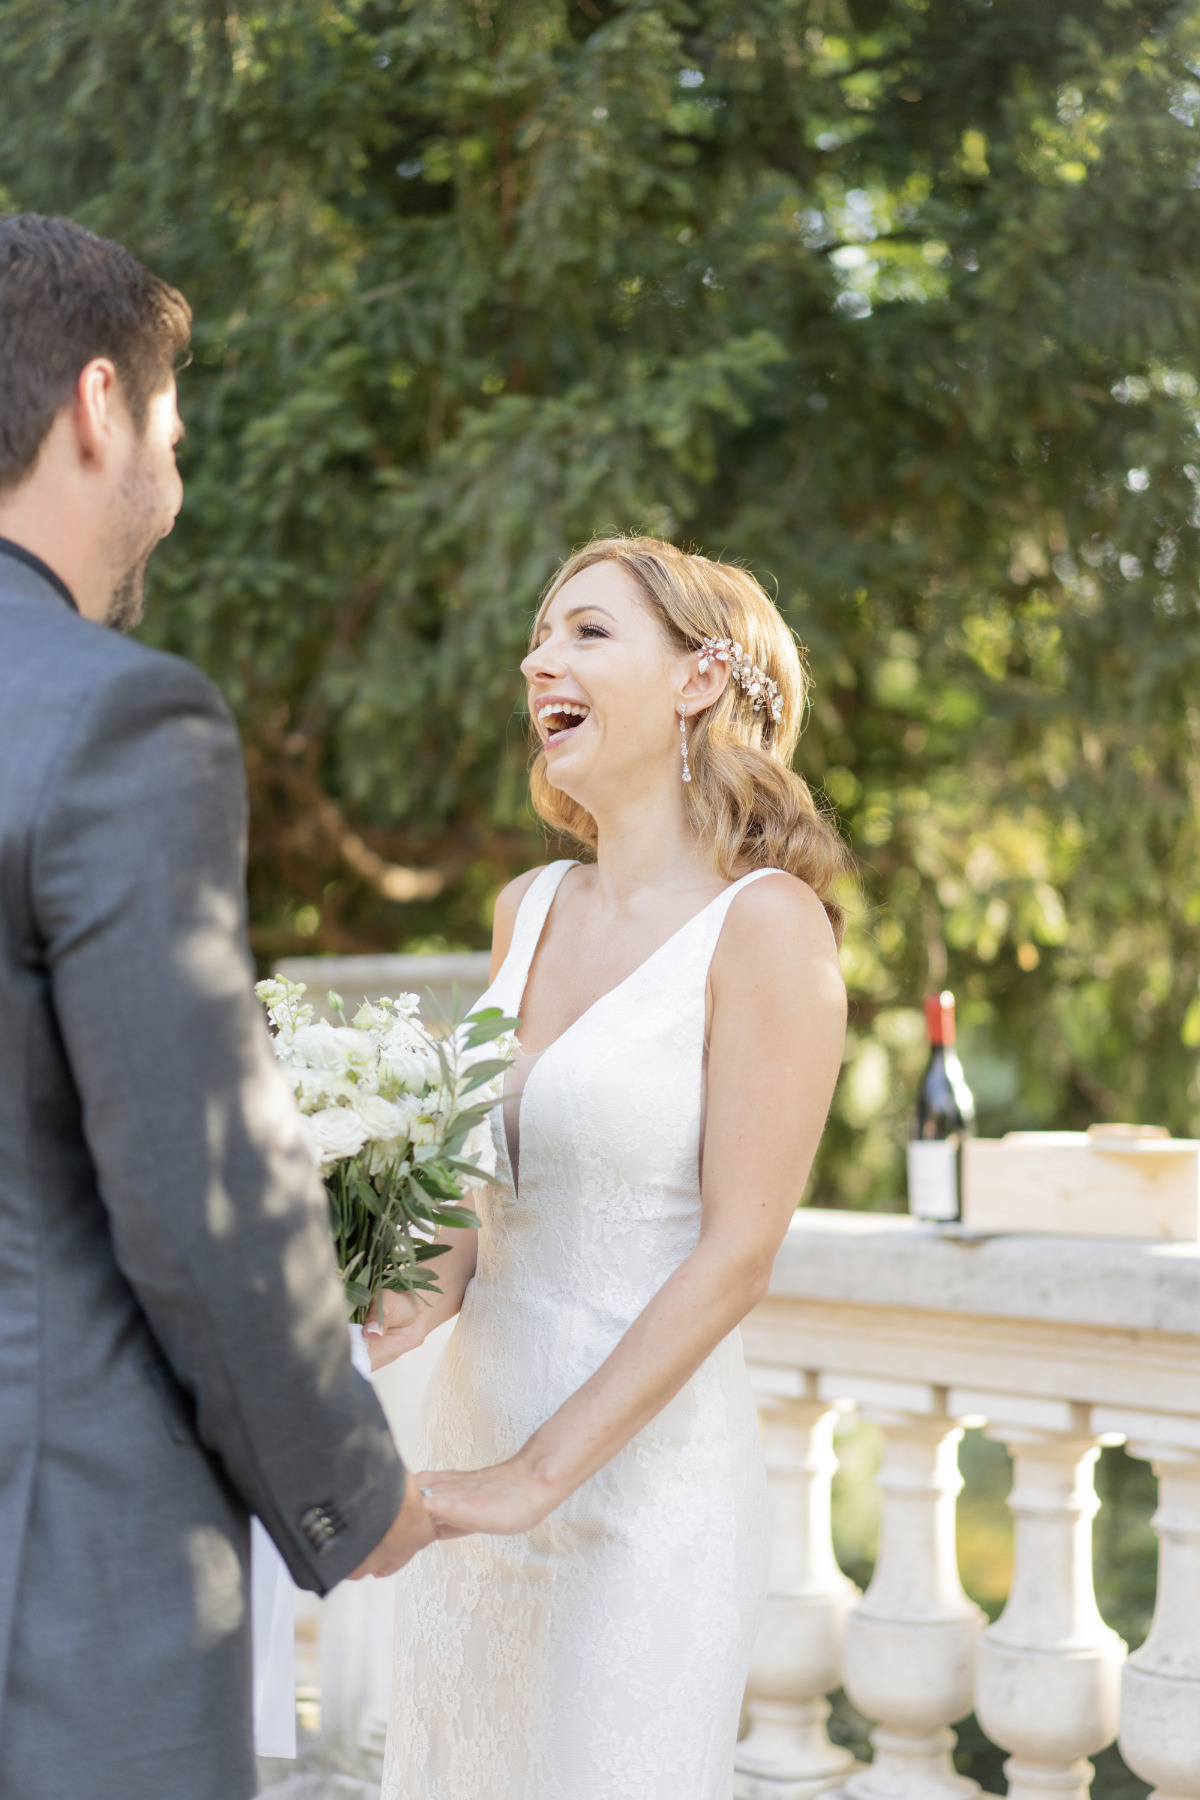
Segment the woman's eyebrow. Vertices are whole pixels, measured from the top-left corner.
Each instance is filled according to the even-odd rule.
[[[615,616],[607,609],[602,606],[593,603],[578,606],[571,609],[563,616],[567,619],[572,619],[586,612],[601,613],[615,621]]]

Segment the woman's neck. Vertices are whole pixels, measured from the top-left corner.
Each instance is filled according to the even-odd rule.
[[[681,794],[652,789],[595,814],[597,828],[596,878],[599,898],[605,909],[618,910],[639,893],[650,890],[686,890],[718,886],[722,883],[710,856],[698,840],[690,824]]]

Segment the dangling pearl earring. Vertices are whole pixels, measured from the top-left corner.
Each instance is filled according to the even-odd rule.
[[[682,778],[684,784],[690,783],[692,779],[688,762],[688,745],[685,720],[686,704],[680,703],[680,716],[681,750],[683,763]]]

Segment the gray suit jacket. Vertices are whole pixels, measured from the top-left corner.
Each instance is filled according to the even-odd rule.
[[[256,1791],[250,1720],[248,1511],[261,1516],[300,1585],[323,1593],[355,1567],[385,1533],[403,1497],[403,1472],[370,1385],[353,1372],[323,1199],[251,990],[243,905],[245,807],[239,741],[223,700],[198,671],[80,618],[47,571],[0,549],[0,1794],[7,1800],[242,1800]]]

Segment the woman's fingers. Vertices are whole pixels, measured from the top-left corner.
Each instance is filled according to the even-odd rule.
[[[471,1509],[472,1502],[478,1500],[478,1495],[462,1482],[435,1477],[431,1478],[418,1477],[418,1483],[428,1511],[435,1520],[451,1523],[470,1523],[462,1515]]]
[[[479,1471],[449,1472],[425,1472],[415,1477],[439,1537],[479,1532],[491,1534],[516,1534],[532,1529],[545,1515],[546,1510],[526,1489],[510,1465],[501,1464]]]
[[[373,1300],[364,1325],[364,1338],[373,1371],[385,1367],[401,1355],[419,1346],[424,1337],[420,1303],[413,1294],[385,1290],[381,1297],[381,1307]]]
[[[413,1323],[420,1314],[421,1305],[414,1293],[401,1293],[386,1289],[382,1294],[382,1318],[385,1331],[404,1327]]]
[[[447,1475],[427,1474],[416,1477],[428,1512],[436,1527],[439,1537],[464,1535],[483,1529],[496,1529],[491,1516],[495,1506],[489,1506],[489,1484],[471,1472]]]
[[[367,1348],[373,1372],[387,1366],[403,1354],[419,1347],[424,1339],[411,1327],[404,1330],[391,1331],[381,1334],[364,1334],[364,1342]]]

